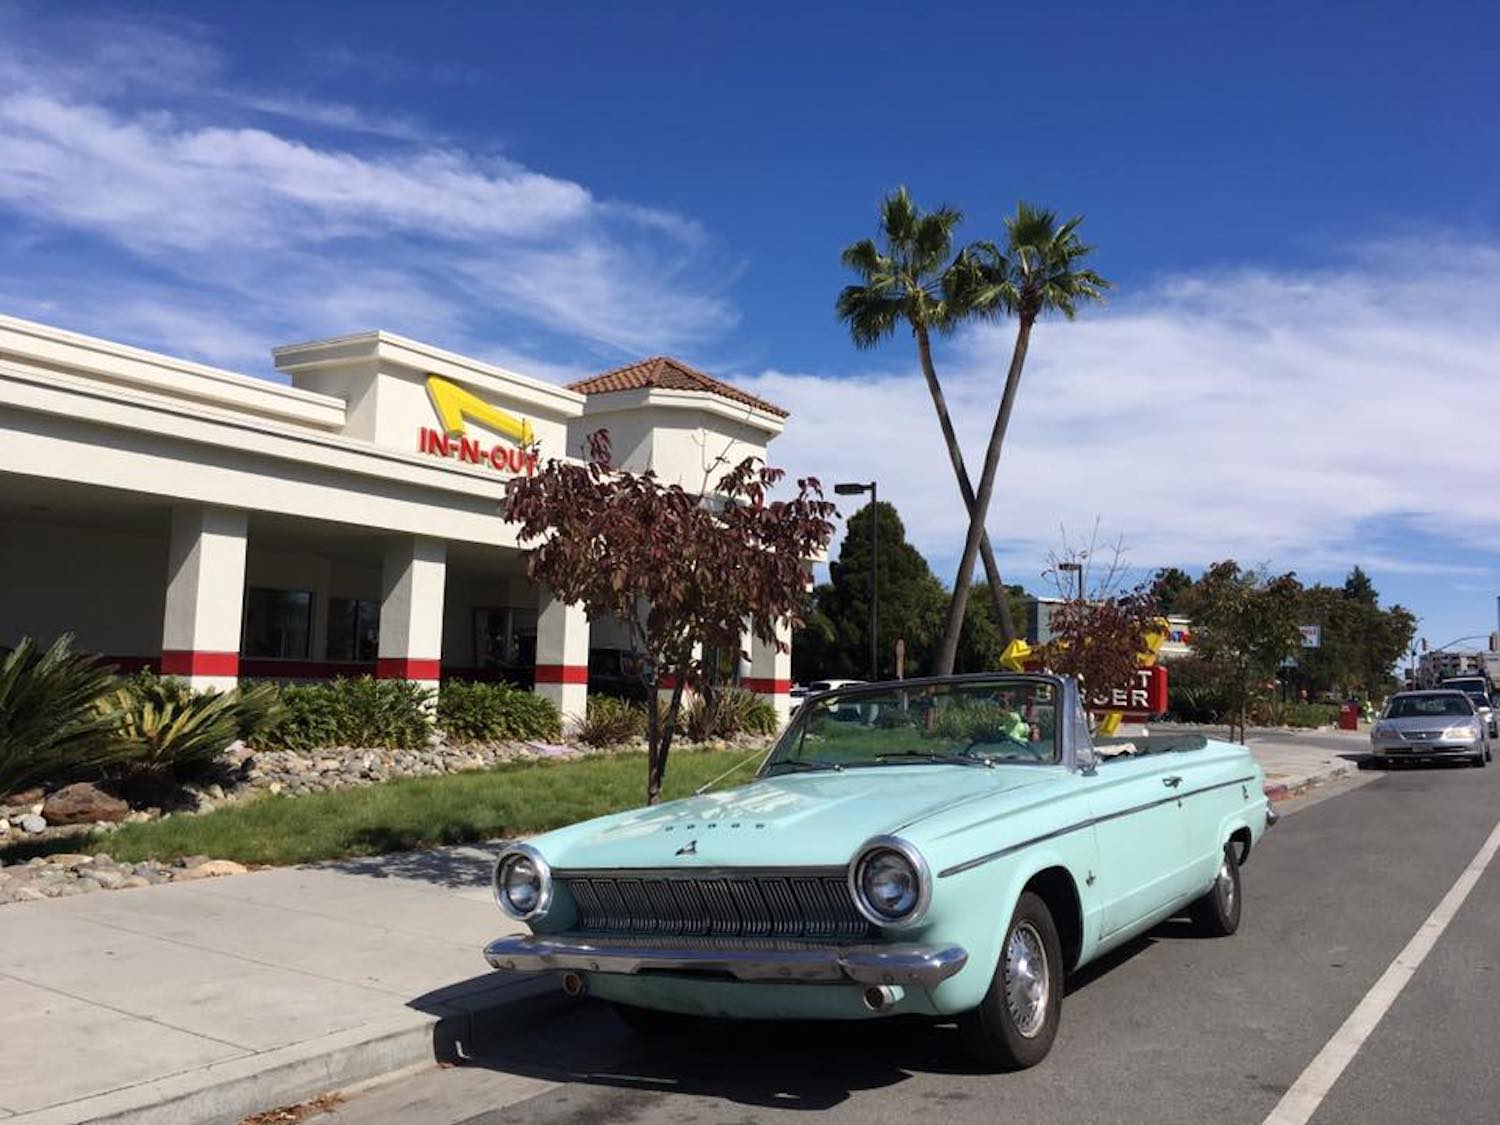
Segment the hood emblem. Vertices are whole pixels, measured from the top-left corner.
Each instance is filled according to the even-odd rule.
[[[690,841],[674,853],[676,856],[693,855],[697,855],[696,844],[696,839]]]

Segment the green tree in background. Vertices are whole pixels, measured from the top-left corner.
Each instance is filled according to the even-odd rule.
[[[836,559],[829,564],[830,580],[814,588],[793,643],[793,678],[800,682],[824,678],[864,678],[868,677],[870,608],[870,507],[868,503],[851,517]],[[894,676],[894,647],[897,639],[905,640],[905,676],[930,675],[948,603],[948,592],[920,552],[907,541],[904,524],[893,505],[883,502],[878,505],[880,624],[880,676]],[[1006,642],[986,589],[971,600],[956,664],[958,671],[995,671]],[[1024,620],[1027,593],[1019,585],[1006,585],[1005,598],[1014,619]]]
[[[1244,737],[1250,703],[1275,679],[1283,660],[1299,651],[1304,590],[1292,572],[1274,577],[1262,570],[1244,569],[1232,559],[1212,564],[1182,600],[1193,621],[1194,650],[1221,686],[1231,719],[1230,737]]]
[[[793,644],[794,678],[868,678],[870,625],[870,504],[851,515],[837,558],[829,564],[830,580],[813,591],[813,607]],[[916,674],[913,669],[927,667],[941,624],[947,594],[919,551],[908,542],[904,525],[893,505],[883,502],[874,507],[878,518],[880,625],[880,676],[894,675],[894,642],[899,638],[906,641],[906,675]]]
[[[1161,614],[1178,614],[1180,604],[1184,596],[1193,586],[1193,579],[1182,569],[1174,566],[1159,569],[1153,577],[1149,591]]]

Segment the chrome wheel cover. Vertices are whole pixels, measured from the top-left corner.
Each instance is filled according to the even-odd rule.
[[[1235,908],[1235,891],[1234,874],[1231,861],[1226,854],[1221,864],[1216,880],[1216,888],[1223,913],[1227,917],[1232,916]]]
[[[1042,1029],[1046,1021],[1050,989],[1050,968],[1042,938],[1031,922],[1023,920],[1014,927],[1006,943],[1004,975],[1005,995],[1008,1010],[1018,1033],[1025,1038],[1034,1038]]]

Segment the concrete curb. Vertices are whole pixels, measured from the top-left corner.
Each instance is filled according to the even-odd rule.
[[[1286,800],[1296,797],[1317,786],[1356,773],[1357,768],[1355,763],[1343,763],[1318,773],[1296,778],[1283,782],[1269,783],[1264,786],[1264,791],[1268,799],[1274,802]]]
[[[479,1025],[491,1023],[510,1004],[555,990],[556,982],[549,977],[516,981],[498,990],[498,1002],[479,1009],[435,1016],[409,1010],[400,1016],[269,1051],[239,1057],[102,1094],[5,1118],[5,1125],[177,1125],[233,1122],[253,1113],[298,1102],[424,1064],[453,1061],[465,1055]]]

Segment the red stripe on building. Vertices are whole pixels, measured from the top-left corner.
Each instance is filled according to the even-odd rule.
[[[792,684],[789,679],[782,679],[762,677],[743,677],[740,686],[746,690],[759,694],[774,695],[786,694],[790,693]]]
[[[237,677],[239,670],[239,654],[232,652],[214,652],[191,650],[164,650],[161,655],[159,668],[163,676],[214,676]]]
[[[535,670],[535,683],[587,684],[588,676],[587,665],[547,664],[537,664]]]
[[[376,660],[375,675],[377,679],[401,679],[427,681],[434,681],[440,679],[440,661],[436,659],[428,659],[393,657],[383,657]]]

